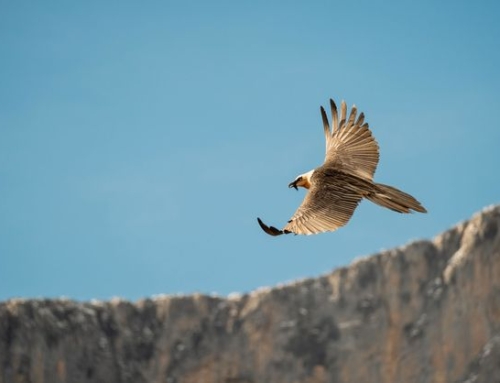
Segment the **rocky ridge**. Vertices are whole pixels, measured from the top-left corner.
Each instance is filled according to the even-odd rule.
[[[81,303],[68,300],[11,300],[0,303],[0,383],[39,382],[114,382],[213,383],[302,382],[308,383],[339,382],[399,383],[422,382],[500,383],[500,206],[486,209],[430,241],[420,241],[359,260],[349,266],[320,277],[270,289],[262,289],[249,294],[224,298],[199,295],[158,297],[133,303],[121,300]]]

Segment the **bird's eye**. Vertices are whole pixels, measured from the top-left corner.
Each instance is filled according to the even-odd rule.
[[[298,181],[302,180],[302,176],[298,176],[300,177],[297,177],[296,181]]]

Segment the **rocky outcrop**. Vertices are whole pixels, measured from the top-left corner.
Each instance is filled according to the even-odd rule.
[[[464,378],[460,379],[458,383],[500,383],[500,336],[496,335],[488,342],[482,350],[479,356],[472,361],[468,370],[469,372],[465,374]]]
[[[331,274],[245,295],[222,298],[199,295],[162,297],[131,303],[124,301],[78,303],[67,300],[11,300],[0,304],[0,383],[29,382],[117,382],[218,383],[303,382],[308,383],[341,382],[397,383],[422,382],[500,382],[500,207],[489,208],[430,241],[421,241],[359,260],[348,267],[335,270]]]

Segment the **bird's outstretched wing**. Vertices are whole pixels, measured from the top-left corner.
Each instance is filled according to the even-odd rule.
[[[366,194],[373,184],[371,182],[362,180],[357,177],[344,174],[340,172],[324,171],[320,168],[314,176],[314,182],[309,190],[302,203],[286,226],[281,230],[274,227],[265,225],[259,218],[258,220],[261,227],[266,233],[274,236],[289,233],[310,235],[329,231],[333,231],[345,225],[349,220],[353,214],[363,195]]]
[[[325,110],[321,106],[321,111],[326,141],[326,146],[325,165],[337,170],[360,177],[365,179],[372,180],[379,160],[379,147],[370,130],[368,124],[364,122],[364,115],[362,112],[356,120],[357,108],[353,106],[348,118],[346,103],[342,100],[340,114],[340,122],[336,104],[330,98],[330,105],[332,117],[332,125],[331,128]]]

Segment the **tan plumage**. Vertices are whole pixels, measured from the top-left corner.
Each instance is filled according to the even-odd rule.
[[[361,199],[366,198],[379,205],[401,213],[408,213],[412,210],[425,213],[426,209],[412,196],[393,187],[373,182],[373,178],[379,159],[379,147],[361,113],[356,121],[357,109],[353,105],[348,118],[346,103],[342,100],[339,119],[337,108],[333,100],[330,100],[332,118],[331,128],[325,110],[321,106],[321,112],[326,142],[326,153],[323,165],[309,172],[299,176],[289,187],[303,186],[309,190],[302,203],[288,223],[282,230],[266,225],[258,218],[259,224],[264,231],[271,235],[276,235],[292,233],[299,234],[313,234],[329,231],[333,231],[345,225],[349,220]]]

